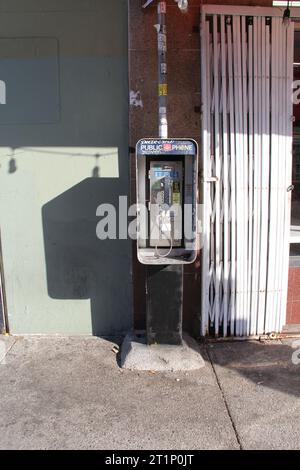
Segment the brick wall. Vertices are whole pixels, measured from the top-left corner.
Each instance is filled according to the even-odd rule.
[[[168,8],[168,109],[169,137],[185,137],[194,138],[199,144],[200,130],[200,42],[199,36],[200,10],[201,3],[237,5],[235,1],[211,1],[189,0],[190,7],[188,13],[182,14],[173,0],[167,0]],[[131,201],[135,203],[135,155],[133,150],[138,140],[144,137],[154,137],[158,135],[157,98],[156,33],[153,26],[156,22],[156,1],[146,9],[140,8],[144,0],[129,0],[129,75],[130,89],[137,98],[136,104],[130,106],[131,183]],[[184,267],[184,311],[183,326],[186,331],[196,335],[199,331],[200,301],[201,296],[200,275],[200,258],[193,265]],[[136,260],[136,249],[134,245],[133,256],[134,314],[134,324],[136,329],[145,329],[145,267]],[[257,1],[253,0],[247,1],[239,0],[238,5],[259,6],[272,6],[272,0]]]
[[[289,268],[289,282],[288,293],[287,314],[287,319],[286,324],[300,324],[300,267],[294,268]]]

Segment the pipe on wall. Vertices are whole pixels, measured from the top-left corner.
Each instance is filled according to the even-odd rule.
[[[159,137],[164,139],[168,138],[167,104],[167,95],[168,91],[167,78],[167,31],[166,18],[167,8],[166,1],[159,1],[157,5],[157,12],[158,24],[156,25],[157,33],[158,68],[158,107],[159,129]]]

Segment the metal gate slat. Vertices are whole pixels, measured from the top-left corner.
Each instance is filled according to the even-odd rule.
[[[210,6],[202,9],[201,39],[202,95],[203,117],[203,156],[204,196],[202,276],[202,303],[201,334],[206,335],[212,326],[216,336],[229,334],[239,336],[263,334],[273,331],[280,332],[284,323],[286,312],[291,195],[286,191],[291,181],[292,105],[290,97],[293,74],[293,25],[285,27],[276,9],[260,10],[248,7],[241,16],[228,7]],[[217,177],[213,184],[212,177]]]

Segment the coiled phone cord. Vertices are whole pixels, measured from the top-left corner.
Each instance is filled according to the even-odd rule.
[[[170,243],[170,248],[167,253],[163,254],[159,253],[158,251],[158,247],[156,244],[155,249],[155,255],[153,256],[161,258],[165,258],[169,256],[173,248],[173,241],[171,237],[170,241],[171,245]]]
[[[170,242],[170,247],[167,253],[163,254],[159,253],[158,249],[158,245],[155,246],[155,251],[154,256],[160,258],[165,258],[169,256],[173,248],[173,239],[171,235]],[[162,215],[160,214],[159,216],[161,220],[161,226],[162,224]],[[163,230],[161,231],[164,233],[166,233]]]

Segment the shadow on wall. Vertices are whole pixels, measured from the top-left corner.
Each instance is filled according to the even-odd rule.
[[[128,283],[128,240],[99,240],[96,235],[96,226],[99,219],[96,215],[95,208],[102,203],[107,203],[118,207],[118,191],[113,191],[117,180],[113,178],[87,178],[78,184],[52,200],[43,206],[42,212],[48,291],[50,297],[56,299],[91,299],[92,333],[98,335],[108,332],[124,332],[128,326],[128,312],[123,313],[123,307],[130,305],[130,293]]]
[[[53,11],[53,0],[23,2],[16,0],[11,12],[2,11],[0,19],[2,37],[0,41],[0,77],[7,85],[7,104],[0,108],[1,143],[0,150],[0,200],[1,228],[7,307],[10,317],[10,329],[13,334],[42,333],[114,335],[132,328],[131,241],[99,240],[96,236],[96,209],[103,202],[117,205],[119,195],[129,195],[128,124],[128,73],[127,42],[128,6],[126,0],[95,1],[95,2],[60,0]],[[88,302],[69,302],[83,299],[91,301],[91,320]]]

